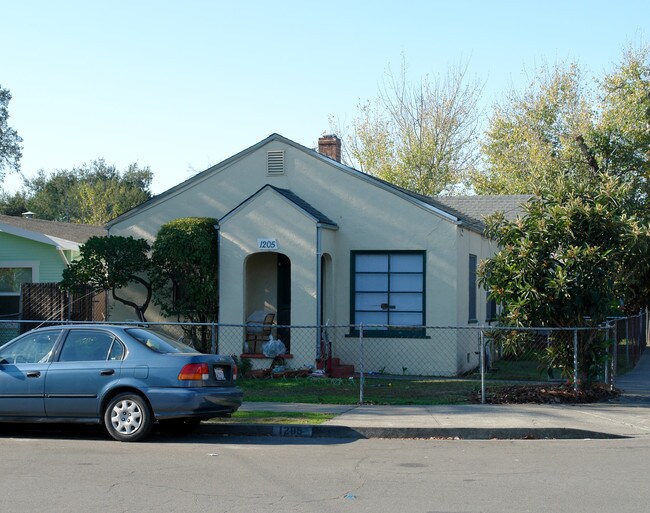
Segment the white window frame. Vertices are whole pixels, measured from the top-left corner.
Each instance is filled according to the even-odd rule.
[[[32,275],[32,283],[38,283],[40,276],[40,262],[36,261],[0,261],[0,269],[31,269]],[[22,312],[22,306],[20,297],[22,292],[0,292],[0,297],[19,297],[19,313]]]

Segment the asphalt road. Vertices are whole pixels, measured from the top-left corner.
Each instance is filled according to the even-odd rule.
[[[650,458],[650,439],[599,440],[521,440],[517,441],[292,439],[264,437],[219,437],[203,435],[181,438],[155,436],[146,443],[128,444],[111,441],[98,429],[57,430],[0,431],[0,512],[165,512],[255,512],[329,512],[454,513],[597,512],[636,513],[647,510],[650,499],[646,475]]]

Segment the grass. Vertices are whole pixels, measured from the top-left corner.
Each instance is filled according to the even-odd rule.
[[[254,402],[296,402],[322,404],[358,404],[360,398],[359,379],[308,378],[270,379],[241,379],[237,382],[244,392],[244,400]],[[432,379],[388,379],[366,378],[364,390],[364,402],[372,404],[399,405],[409,405],[459,404],[470,402],[470,395],[480,389],[480,383],[474,380]]]
[[[335,414],[323,413],[282,412],[260,411],[238,411],[233,414],[231,418],[219,418],[213,419],[209,422],[224,423],[243,423],[266,424],[307,424],[314,425],[323,423],[335,417]]]
[[[492,380],[496,379],[501,380],[524,381],[546,381],[550,378],[547,373],[538,360],[510,360],[502,359],[493,363],[491,370],[487,373],[486,378]],[[559,378],[559,369],[553,371],[553,378]]]

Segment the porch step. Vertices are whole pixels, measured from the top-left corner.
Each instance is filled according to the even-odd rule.
[[[323,361],[321,360],[316,362],[316,367],[317,369],[326,371],[327,375],[334,378],[343,378],[356,377],[354,365],[345,364],[341,363],[340,358],[333,358],[329,361]],[[331,367],[328,372],[328,366]]]
[[[333,358],[331,368],[328,373],[330,377],[335,378],[347,378],[355,376],[355,370],[354,365],[342,364],[338,358]]]

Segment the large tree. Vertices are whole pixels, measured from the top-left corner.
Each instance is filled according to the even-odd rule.
[[[151,198],[150,186],[154,176],[148,167],[141,168],[135,163],[131,164],[122,173],[113,165],[109,165],[102,158],[69,170],[60,170],[48,175],[42,169],[35,178],[25,180],[27,207],[43,219],[101,225]]]
[[[482,148],[484,161],[481,171],[473,173],[472,186],[480,194],[543,194],[554,188],[558,177],[578,177],[603,172],[616,176],[631,184],[630,199],[643,209],[648,195],[650,165],[650,51],[648,45],[627,48],[620,61],[612,71],[593,81],[587,81],[577,64],[561,65],[551,68],[543,67],[524,92],[510,91],[505,101],[496,107],[491,117]]]
[[[15,130],[8,125],[8,117],[9,119],[8,107],[11,97],[10,90],[4,89],[0,86],[0,181],[3,181],[5,170],[16,171],[20,170],[20,160],[22,156],[22,149],[21,145],[22,139]]]
[[[404,62],[398,75],[389,72],[376,100],[359,106],[359,116],[353,121],[349,136],[344,134],[344,153],[351,165],[358,166],[360,170],[410,190],[426,195],[433,195],[450,190],[462,181],[469,170],[473,168],[477,158],[478,103],[481,92],[481,84],[467,78],[467,66],[460,65],[450,68],[446,75],[431,79],[427,76],[416,82],[410,82],[407,76],[406,67]]]
[[[28,199],[24,192],[19,191],[12,194],[8,193],[0,192],[0,214],[12,216],[21,216],[23,213],[28,211],[27,203]]]
[[[150,274],[154,292],[154,302],[161,307],[163,314],[176,316],[177,321],[187,321],[197,323],[215,322],[217,318],[218,292],[217,275],[217,243],[215,225],[217,220],[210,218],[180,218],[164,224],[160,229],[153,244],[152,263]],[[185,331],[197,348],[205,352],[210,350],[211,334],[208,328],[204,327],[188,327]]]
[[[480,274],[483,283],[503,309],[501,319],[506,325],[530,327],[555,327],[596,326],[605,321],[621,301],[647,305],[648,296],[641,296],[647,289],[646,279],[650,265],[647,257],[650,243],[650,226],[636,215],[629,202],[631,185],[608,173],[600,172],[591,176],[575,178],[558,177],[552,191],[531,199],[525,207],[523,217],[508,222],[501,214],[488,219],[486,235],[498,243],[501,249],[491,258],[482,263]],[[583,379],[588,379],[597,350],[595,332],[581,335],[580,360]],[[550,364],[564,368],[570,377],[572,365],[570,340],[563,339],[547,350]]]
[[[542,68],[523,92],[512,90],[507,93],[506,100],[496,106],[491,116],[482,146],[483,166],[481,172],[474,171],[472,178],[472,187],[480,194],[540,194],[551,189],[559,177],[570,176],[587,172],[589,167],[583,157],[577,137],[591,132],[593,122],[590,99],[585,88],[583,76],[576,64],[565,66],[561,65],[551,68]]]
[[[624,181],[630,183],[639,207],[645,210],[650,189],[650,45],[638,47],[630,47],[626,49],[618,66],[598,82],[599,92],[598,100],[601,107],[599,121],[594,131],[588,138],[588,144],[583,147],[586,156],[594,170],[601,170],[618,176]]]

